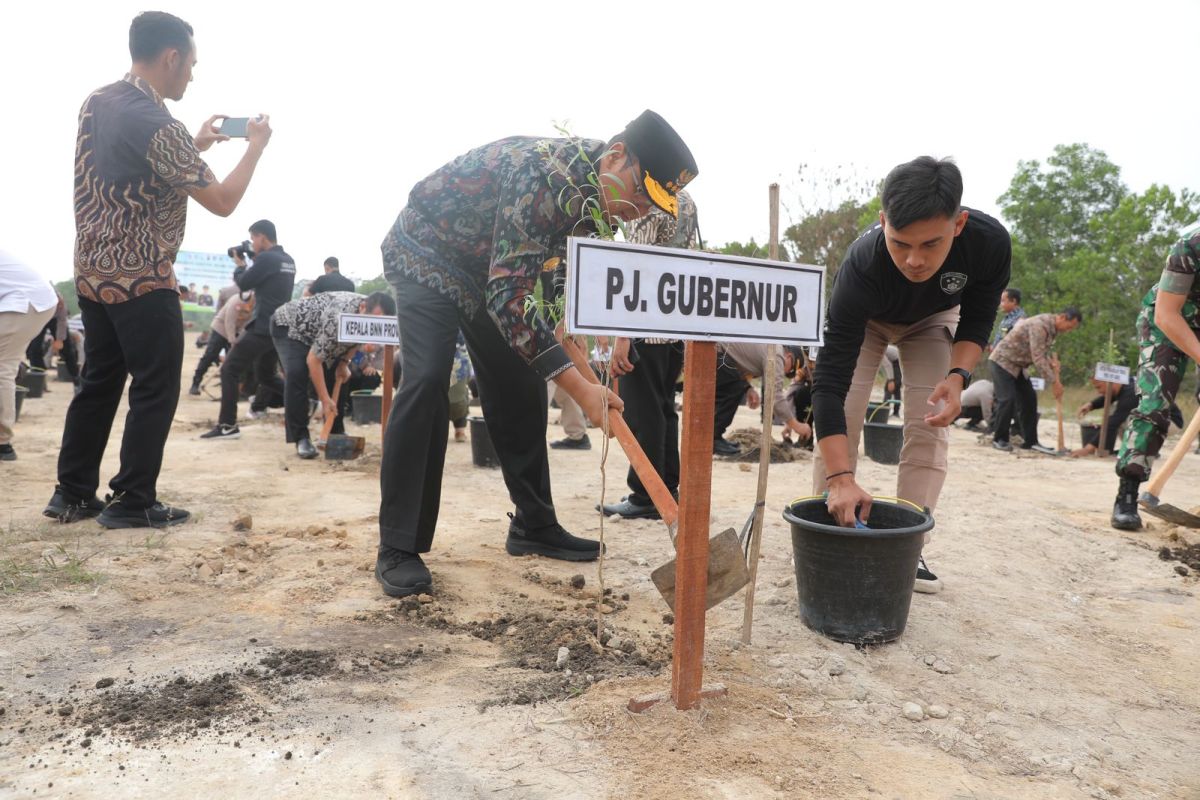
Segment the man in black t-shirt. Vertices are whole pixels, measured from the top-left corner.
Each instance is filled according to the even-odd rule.
[[[335,291],[344,292],[356,292],[354,282],[340,273],[338,259],[331,256],[325,260],[324,265],[325,274],[308,285],[305,290],[305,296],[310,296],[325,292]]]
[[[954,163],[925,156],[894,168],[883,183],[881,220],[852,244],[834,282],[813,393],[815,432],[820,446],[813,473],[814,490],[818,494],[828,489],[827,507],[840,526],[854,527],[856,517],[869,524],[871,497],[855,480],[856,455],[868,400],[888,343],[898,346],[905,378],[903,390],[904,441],[899,468],[897,495],[922,507],[934,508],[945,479],[949,438],[947,428],[960,414],[960,399],[991,332],[1000,295],[1010,277],[1011,245],[1008,233],[994,217],[961,207],[962,177]],[[916,590],[935,593],[941,585],[921,560]]]

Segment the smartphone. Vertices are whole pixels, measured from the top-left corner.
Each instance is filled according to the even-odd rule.
[[[247,124],[251,118],[228,118],[222,121],[220,128],[220,132],[224,135],[235,138],[247,138]]]

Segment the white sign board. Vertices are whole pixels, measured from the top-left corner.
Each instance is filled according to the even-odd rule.
[[[1030,381],[1033,388],[1037,391],[1041,391],[1045,389],[1046,383],[1045,379],[1038,377],[1030,377]]]
[[[618,242],[573,237],[569,240],[566,293],[566,322],[569,333],[661,337],[692,340],[735,341],[821,346],[823,338],[825,271],[820,267]]]
[[[386,345],[399,345],[398,320],[393,316],[381,316],[366,314],[358,314],[340,313],[339,319],[338,341],[342,343],[366,343]]]
[[[1097,362],[1094,377],[1098,380],[1126,385],[1130,383],[1130,371],[1128,367]]]

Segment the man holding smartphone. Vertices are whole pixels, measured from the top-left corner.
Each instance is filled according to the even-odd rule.
[[[215,214],[229,216],[241,200],[272,132],[266,117],[249,125],[247,152],[224,181],[218,181],[199,153],[228,138],[215,129],[221,115],[209,118],[195,138],[166,109],[164,100],[181,100],[190,81],[197,56],[192,27],[178,17],[162,12],[143,12],[133,20],[128,38],[132,64],[124,78],[89,94],[80,111],[75,170],[75,282],[85,329],[85,363],[78,392],[68,409],[58,464],[58,484],[44,514],[65,523],[95,517],[107,528],[162,527],[186,522],[189,512],[158,502],[156,484],[181,387],[183,332],[181,302],[173,266],[184,232],[188,196]],[[100,464],[128,376],[132,377],[119,471],[110,483],[112,500],[104,505],[97,497]]]
[[[1008,231],[993,217],[961,207],[962,176],[954,162],[924,156],[894,168],[883,182],[881,220],[852,244],[835,278],[813,391],[814,419],[819,448],[813,469],[814,494],[828,490],[828,510],[840,526],[854,527],[857,518],[869,524],[871,497],[854,479],[858,444],[872,387],[888,343],[897,345],[906,378],[903,389],[904,441],[899,468],[897,496],[930,509],[936,505],[947,472],[948,426],[960,415],[960,399],[991,332],[1000,296],[1010,277],[1011,247]],[[940,583],[921,560],[915,590],[930,593],[940,590]]]

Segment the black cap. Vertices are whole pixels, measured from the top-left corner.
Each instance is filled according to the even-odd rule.
[[[651,110],[646,110],[627,126],[620,139],[639,161],[647,194],[653,203],[666,212],[678,217],[678,207],[675,195],[698,174],[698,167],[688,147],[673,128],[658,114]]]

